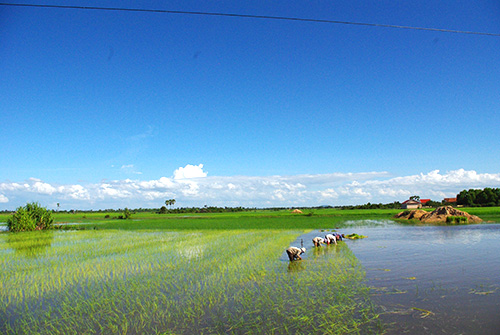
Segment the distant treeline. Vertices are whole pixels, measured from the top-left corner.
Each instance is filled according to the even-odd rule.
[[[402,204],[398,201],[385,204],[381,203],[375,204],[369,203],[358,205],[332,206],[328,205],[308,207],[275,207],[265,208],[227,207],[208,206],[200,207],[183,207],[170,209],[165,206],[158,208],[114,209],[86,210],[57,210],[54,212],[63,213],[121,213],[125,210],[129,210],[133,213],[150,212],[155,212],[161,214],[165,214],[170,213],[174,214],[191,213],[217,213],[240,212],[262,210],[278,211],[289,210],[296,208],[304,210],[309,210],[331,208],[335,208],[344,210],[365,209],[400,209]],[[472,207],[500,206],[500,188],[486,188],[482,189],[471,189],[461,191],[457,196],[457,205]],[[437,207],[447,203],[432,200],[425,203],[425,207]],[[12,213],[15,211],[3,210],[0,213]]]
[[[335,208],[339,208],[344,210],[365,209],[397,209],[401,208],[401,203],[397,201],[396,202],[385,204],[380,203],[376,204],[369,203],[361,205],[336,206]]]
[[[145,208],[127,209],[129,208],[121,209],[110,209],[88,210],[58,210],[53,212],[60,213],[66,213],[70,214],[83,213],[122,213],[125,211],[129,211],[132,213],[147,213],[156,212],[161,214],[172,213],[215,213],[234,212],[253,211],[258,209],[256,208],[232,207],[217,207],[213,206],[195,207],[184,207],[180,208],[168,209],[165,205],[160,208]],[[15,211],[5,210],[4,211],[0,211],[0,213],[12,213]]]
[[[462,205],[468,207],[481,207],[496,206],[500,206],[500,188],[484,188],[483,190],[479,189],[474,189],[464,190],[460,192],[457,196],[457,204]]]
[[[166,206],[162,206],[158,211],[159,214],[174,213],[174,214],[191,213],[222,213],[235,212],[252,211],[257,209],[255,208],[233,207],[218,207],[214,206],[194,207],[184,207],[171,209],[167,209]]]

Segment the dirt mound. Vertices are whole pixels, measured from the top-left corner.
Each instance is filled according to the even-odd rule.
[[[291,212],[293,213],[300,214],[304,214],[303,213],[301,210],[297,209],[296,209]]]
[[[430,213],[422,210],[418,210],[406,211],[398,213],[394,218],[401,219],[416,220],[420,220],[421,222],[430,223],[447,222],[447,217],[463,217],[467,218],[467,223],[479,223],[483,221],[482,219],[477,216],[468,214],[468,213],[458,210],[450,206],[437,207],[438,208]]]
[[[429,212],[422,210],[418,209],[416,210],[406,211],[398,213],[395,217],[396,218],[412,220],[420,220],[422,216],[429,214]]]

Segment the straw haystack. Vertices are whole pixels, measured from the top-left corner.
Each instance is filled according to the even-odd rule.
[[[303,212],[302,211],[298,209],[294,209],[292,212],[292,213],[299,214],[303,214]]]
[[[444,206],[438,208],[430,213],[422,210],[417,210],[407,211],[401,212],[394,217],[398,219],[420,220],[421,222],[430,223],[446,222],[448,217],[452,216],[457,217],[465,217],[468,223],[478,223],[482,222],[482,219],[478,217],[456,209],[450,206]]]

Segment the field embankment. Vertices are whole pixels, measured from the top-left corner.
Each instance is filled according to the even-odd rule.
[[[132,220],[121,220],[117,219],[120,213],[98,212],[78,212],[74,213],[54,212],[55,224],[62,224],[79,225],[81,229],[114,229],[137,230],[149,229],[176,230],[221,229],[328,229],[343,226],[346,221],[369,220],[393,220],[395,215],[401,212],[401,209],[356,209],[352,210],[332,209],[321,209],[309,210],[305,209],[303,214],[294,214],[289,211],[281,211],[263,210],[229,213],[166,214],[158,214],[154,211],[148,212],[132,213]],[[478,216],[486,222],[500,222],[500,207],[473,207],[459,209]],[[1,213],[0,222],[5,222],[11,214]],[[430,212],[434,210],[433,208],[426,208],[422,210]]]

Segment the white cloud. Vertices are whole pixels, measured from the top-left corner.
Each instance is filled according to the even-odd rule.
[[[52,195],[56,190],[52,185],[39,181],[37,181],[31,185],[30,190],[35,193]]]
[[[124,184],[120,185],[120,184],[116,185],[106,184],[101,184],[98,190],[98,197],[102,199],[105,199],[109,197],[114,199],[121,198],[125,198],[130,197],[132,193],[129,191],[125,189],[127,184],[128,184],[128,180],[124,180]]]
[[[207,173],[203,171],[203,164],[200,164],[196,166],[187,164],[183,169],[183,167],[179,167],[178,169],[174,171],[174,179],[187,179],[205,177],[207,176]]]
[[[21,184],[17,183],[0,183],[0,191],[15,191],[24,189],[25,186]]]
[[[129,174],[135,174],[140,175],[143,173],[138,171],[137,171],[134,165],[132,164],[128,164],[130,165],[122,165],[120,169],[122,170],[122,172]]]
[[[150,201],[159,200],[169,198],[171,198],[175,195],[173,194],[168,192],[152,191],[140,191],[139,194],[141,194],[144,198],[145,200]]]
[[[203,164],[197,166],[189,165],[175,169],[173,178],[162,177],[156,180],[143,181],[130,179],[109,181],[93,184],[56,185],[32,178],[24,182],[0,182],[0,203],[7,204],[13,209],[30,201],[37,201],[43,204],[60,202],[63,208],[74,208],[79,209],[160,207],[166,199],[176,199],[177,206],[201,206],[205,205],[259,207],[338,205],[403,201],[413,194],[439,201],[446,197],[454,196],[463,189],[491,187],[500,187],[500,174],[485,174],[461,169],[442,173],[437,170],[424,174],[405,176],[391,176],[386,172],[344,173],[286,176],[209,176],[203,170]]]
[[[174,183],[171,179],[164,177],[162,177],[158,180],[153,180],[149,181],[139,182],[138,185],[139,188],[148,189],[167,189],[174,188],[175,184]]]
[[[57,191],[62,195],[63,199],[87,200],[90,200],[90,194],[88,190],[86,189],[81,185],[69,185],[65,186],[61,186],[57,188]]]

